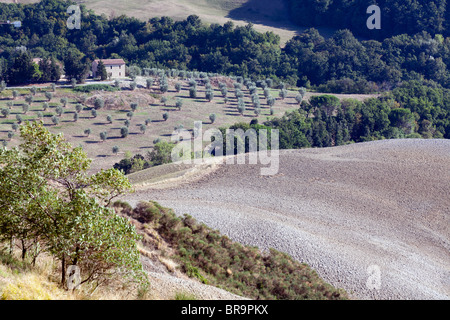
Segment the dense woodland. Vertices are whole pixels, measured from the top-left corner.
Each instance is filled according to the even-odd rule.
[[[364,93],[391,89],[408,80],[431,80],[445,87],[450,86],[447,67],[450,62],[450,39],[436,32],[444,31],[438,24],[430,23],[436,30],[423,27],[412,28],[405,22],[408,30],[419,32],[396,36],[379,41],[358,41],[349,30],[339,30],[329,39],[324,38],[313,28],[287,42],[286,48],[280,48],[279,37],[272,33],[260,33],[254,30],[251,24],[243,27],[236,27],[230,22],[223,25],[214,24],[210,25],[203,24],[197,16],[190,16],[185,20],[176,22],[170,18],[153,18],[145,22],[125,16],[111,18],[97,15],[82,6],[81,30],[69,30],[65,24],[69,16],[66,12],[69,2],[58,0],[45,0],[33,5],[14,4],[0,4],[0,20],[21,20],[24,26],[16,29],[9,25],[0,25],[0,77],[10,85],[22,83],[28,79],[35,82],[44,81],[52,78],[30,61],[32,57],[51,58],[64,63],[64,70],[69,79],[74,78],[82,82],[87,75],[90,61],[97,58],[122,58],[130,65],[136,65],[142,68],[156,68],[194,70],[261,79],[271,78],[277,82],[282,81],[293,85],[309,87],[327,92],[344,93]],[[333,1],[319,1],[323,4]]]
[[[375,1],[357,0],[289,0],[289,4],[292,22],[293,21],[303,26],[324,26],[342,29],[348,29],[358,35],[371,38],[380,39],[405,33],[410,34],[418,33],[424,31],[434,35],[441,34],[445,36],[449,36],[450,26],[450,4],[445,0],[434,0],[430,1],[420,0],[379,0]],[[382,22],[380,30],[369,30],[366,26],[366,21],[369,16],[366,12],[368,7],[373,4],[380,6]]]

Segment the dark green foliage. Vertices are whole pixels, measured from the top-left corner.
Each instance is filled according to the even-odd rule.
[[[323,26],[344,29],[349,29],[356,34],[367,37],[380,39],[386,37],[405,33],[412,34],[424,31],[428,32],[432,34],[443,33],[447,36],[449,35],[450,17],[450,5],[443,0],[423,1],[401,0],[381,0],[370,2],[363,0],[348,1],[326,0],[321,1],[313,0],[289,0],[291,19],[295,22],[302,26]],[[366,22],[370,15],[365,13],[370,4],[377,4],[381,10],[381,30],[369,30],[366,26]]]
[[[88,93],[95,91],[103,91],[112,92],[117,91],[120,89],[114,86],[103,84],[91,84],[89,85],[79,86],[73,89],[73,91],[77,92],[81,92]]]
[[[156,202],[141,202],[133,209],[124,203],[118,202],[113,205],[121,214],[129,216],[143,223],[150,224],[166,242],[172,246],[174,252],[171,258],[175,258],[181,265],[182,270],[189,276],[196,278],[201,282],[220,287],[234,293],[254,299],[286,300],[309,299],[347,299],[347,295],[343,290],[339,290],[326,283],[307,265],[298,262],[288,255],[272,249],[265,253],[255,247],[245,246],[231,240],[227,237],[199,222],[190,216],[177,217],[173,211],[162,207]]]
[[[98,63],[97,68],[97,75],[99,76],[101,81],[107,80],[108,76],[106,68],[102,60],[101,59]]]
[[[126,138],[128,136],[129,132],[128,127],[123,127],[120,129],[120,133],[122,138]]]

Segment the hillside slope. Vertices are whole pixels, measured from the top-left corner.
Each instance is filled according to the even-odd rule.
[[[255,29],[261,32],[271,31],[279,35],[283,44],[295,35],[305,30],[307,28],[297,26],[292,23],[288,16],[288,9],[284,0],[200,0],[196,1],[180,0],[149,0],[139,1],[135,0],[123,1],[112,0],[108,1],[102,0],[91,0],[83,3],[88,8],[93,10],[98,14],[104,14],[109,17],[118,16],[123,14],[143,20],[147,20],[153,17],[158,17],[167,16],[179,21],[191,15],[197,15],[204,21],[208,23],[216,23],[223,24],[230,20],[239,25],[244,25],[250,22],[254,24]],[[39,2],[36,0],[0,0],[0,2],[9,3],[21,3],[25,4]],[[329,28],[321,28],[321,33],[325,35],[331,35],[335,29]]]
[[[450,140],[387,140],[325,149],[281,150],[279,175],[261,178],[259,165],[220,165],[210,174],[194,181],[163,190],[160,183],[153,189],[149,185],[130,196],[126,200],[155,200],[181,214],[186,213],[240,242],[266,248],[272,247],[289,254],[317,270],[320,276],[333,285],[342,287],[355,297],[366,299],[448,299],[450,295],[450,256],[449,201],[450,183]],[[379,290],[373,289],[378,279],[380,285]],[[379,279],[375,278],[377,269],[381,272]]]

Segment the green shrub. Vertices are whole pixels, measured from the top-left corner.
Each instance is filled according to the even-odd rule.
[[[78,92],[89,93],[95,91],[103,91],[112,92],[117,91],[120,89],[117,87],[105,84],[92,84],[90,85],[79,86],[73,89],[73,91]]]

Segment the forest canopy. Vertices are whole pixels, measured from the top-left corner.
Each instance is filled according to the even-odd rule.
[[[176,21],[168,17],[154,18],[144,21],[124,16],[108,18],[104,15],[97,15],[81,4],[81,29],[67,29],[66,22],[70,15],[66,11],[70,2],[59,0],[44,0],[35,4],[0,4],[0,20],[22,20],[22,28],[14,28],[9,25],[0,25],[0,80],[4,80],[9,84],[24,83],[23,75],[32,82],[45,81],[30,60],[35,57],[53,59],[64,63],[65,74],[82,82],[91,62],[95,59],[123,58],[129,66],[135,65],[141,68],[158,68],[200,71],[247,77],[253,80],[270,78],[277,82],[281,81],[294,85],[315,88],[324,92],[345,93],[363,93],[387,90],[396,87],[403,81],[418,80],[431,80],[444,87],[449,87],[448,66],[450,62],[450,38],[445,38],[444,29],[437,24],[433,30],[425,26],[410,29],[418,33],[401,34],[380,41],[372,40],[360,41],[348,30],[339,30],[327,40],[315,29],[310,29],[288,41],[284,48],[280,48],[280,37],[271,32],[261,33],[254,30],[252,25],[236,26],[230,21],[223,25],[202,23],[198,16],[189,16],[186,20]],[[329,5],[324,8],[331,8],[339,2],[320,1]]]

